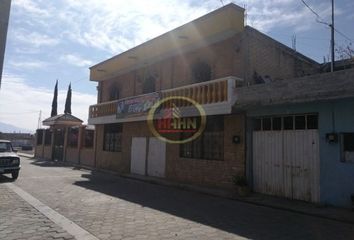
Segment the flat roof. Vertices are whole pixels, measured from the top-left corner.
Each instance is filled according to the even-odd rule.
[[[170,56],[176,55],[180,52],[206,40],[219,35],[234,34],[243,31],[244,25],[244,9],[232,3],[227,5],[174,29],[124,52],[90,67],[90,81],[101,81],[112,78],[126,72],[145,65],[150,64],[154,61],[161,60]]]

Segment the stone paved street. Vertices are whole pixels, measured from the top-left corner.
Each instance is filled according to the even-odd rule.
[[[59,239],[75,239],[58,226],[57,226],[29,204],[23,200],[15,193],[5,186],[0,184],[0,239],[4,239],[8,240],[15,239]]]
[[[268,208],[210,196],[118,177],[112,175],[94,174],[85,170],[75,170],[70,167],[63,167],[45,162],[35,161],[23,158],[22,163],[23,168],[19,178],[14,184],[95,236],[100,239],[249,239],[354,239],[354,225],[339,222],[285,211]],[[20,233],[35,229],[37,236],[48,236],[52,228],[61,234],[60,228],[42,215],[12,192],[3,183],[7,181],[3,179],[0,182],[0,239],[20,239]],[[23,221],[29,224],[22,225]]]

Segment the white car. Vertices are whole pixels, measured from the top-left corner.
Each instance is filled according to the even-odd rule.
[[[13,149],[10,141],[6,140],[1,140],[0,138],[0,174],[11,174],[13,180],[16,180],[18,177],[20,169],[20,158]]]

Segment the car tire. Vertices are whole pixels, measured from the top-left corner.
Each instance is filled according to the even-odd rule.
[[[16,180],[17,179],[19,175],[19,171],[15,171],[11,173],[13,181],[14,180]]]

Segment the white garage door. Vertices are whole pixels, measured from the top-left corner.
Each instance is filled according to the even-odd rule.
[[[315,202],[319,202],[319,152],[318,119],[316,114],[306,114],[302,115],[267,117],[255,119],[255,128],[253,134],[253,177],[254,191],[267,194],[301,200]]]

